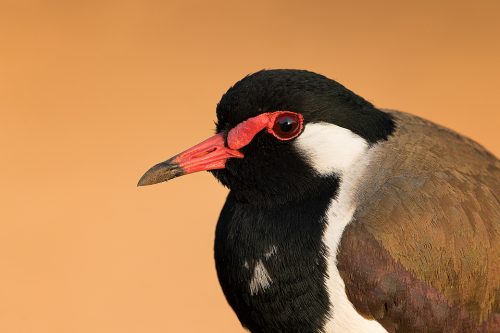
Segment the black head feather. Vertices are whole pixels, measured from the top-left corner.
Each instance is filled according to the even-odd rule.
[[[331,123],[348,129],[365,139],[370,144],[387,139],[394,129],[394,122],[389,114],[379,110],[370,103],[335,81],[310,71],[278,69],[280,70],[263,70],[245,77],[226,92],[217,106],[217,132],[227,131],[246,119],[267,112],[283,110],[301,113],[304,117],[304,123],[319,122]],[[306,162],[288,141],[279,141],[263,130],[253,140],[248,146],[242,148],[245,158],[240,160],[232,159],[227,162],[226,169],[212,171],[216,178],[231,189],[236,198],[252,202],[283,202],[293,200],[298,200],[312,191],[318,191],[336,178],[334,174],[329,181],[318,175]]]

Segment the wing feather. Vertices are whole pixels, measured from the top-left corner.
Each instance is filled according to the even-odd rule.
[[[365,315],[386,321],[387,326],[398,332],[397,327],[418,327],[418,322],[410,318],[408,326],[402,321],[404,317],[394,304],[407,307],[407,311],[416,311],[414,319],[433,303],[443,305],[447,310],[441,311],[442,317],[435,318],[437,331],[446,327],[473,328],[482,327],[488,332],[491,325],[500,328],[500,161],[478,144],[452,131],[417,117],[398,112],[393,112],[398,127],[394,137],[374,148],[376,152],[369,168],[370,172],[357,191],[359,205],[352,225],[347,228],[342,240],[338,258],[339,270],[345,279],[352,281],[345,286],[348,292]],[[368,251],[354,245],[370,247],[372,254],[379,252],[379,258],[360,257],[357,262],[345,256],[353,251]],[[357,295],[363,286],[353,280],[355,275],[374,290],[365,296]],[[365,268],[376,263],[387,269],[371,275]],[[405,290],[398,294],[394,292],[395,285]],[[456,320],[462,321],[463,326],[457,326]],[[385,304],[381,311],[380,304]]]

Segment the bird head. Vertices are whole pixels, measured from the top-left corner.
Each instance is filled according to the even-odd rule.
[[[237,200],[259,204],[287,202],[298,200],[329,187],[336,185],[344,172],[355,165],[359,157],[376,142],[387,139],[394,129],[394,123],[390,115],[377,109],[373,105],[336,82],[324,76],[304,70],[263,70],[243,78],[226,92],[217,106],[217,122],[215,135],[199,144],[149,169],[139,181],[139,186],[155,184],[183,175],[199,171],[208,170],[224,185],[230,188]]]

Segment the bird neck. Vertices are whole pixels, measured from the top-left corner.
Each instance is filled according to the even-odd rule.
[[[339,181],[330,180],[324,183],[329,185],[298,201],[290,201],[283,204],[262,206],[239,201],[230,192],[217,225],[215,247],[215,255],[218,277],[227,299],[244,325],[252,331],[258,331],[273,326],[285,331],[300,328],[301,332],[319,331],[326,320],[329,306],[328,294],[325,286],[326,262],[326,251],[322,238],[326,226],[325,215],[331,200],[335,197]],[[301,308],[310,310],[299,313],[289,310]],[[258,312],[258,319],[254,316]],[[332,187],[332,183],[338,184]]]

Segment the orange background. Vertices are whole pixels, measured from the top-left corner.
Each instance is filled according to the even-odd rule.
[[[243,332],[224,298],[216,277],[212,249],[216,219],[227,192],[209,174],[200,173],[152,187],[136,188],[136,181],[150,166],[212,134],[216,103],[229,86],[244,75],[263,68],[303,68],[319,72],[337,80],[379,106],[395,108],[418,114],[472,137],[498,155],[500,151],[499,129],[500,97],[500,2],[495,0],[445,1],[144,1],[44,1],[0,0],[0,332]]]

